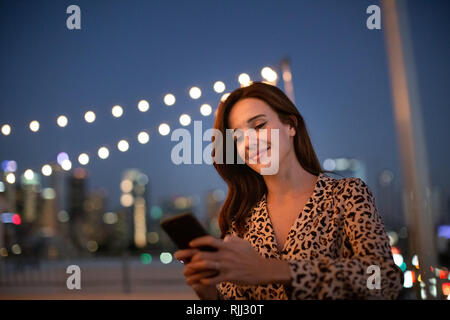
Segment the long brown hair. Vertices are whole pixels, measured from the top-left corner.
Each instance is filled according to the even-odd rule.
[[[215,120],[214,127],[222,133],[223,140],[220,146],[214,144],[214,149],[221,147],[221,161],[213,162],[214,166],[220,175],[228,185],[228,193],[225,201],[221,208],[218,220],[222,239],[235,219],[237,233],[242,236],[245,232],[245,220],[255,205],[268,190],[262,176],[245,164],[239,164],[234,160],[232,165],[225,163],[227,149],[222,146],[226,145],[226,129],[229,129],[228,116],[233,106],[240,100],[247,98],[257,98],[267,103],[278,115],[281,122],[292,126],[297,130],[294,139],[294,144],[296,156],[303,169],[316,176],[323,172],[310,140],[303,118],[295,106],[279,87],[260,82],[255,82],[248,86],[236,89],[223,102],[219,102]],[[234,143],[234,155],[237,156],[236,147]],[[213,157],[215,152],[213,149]]]

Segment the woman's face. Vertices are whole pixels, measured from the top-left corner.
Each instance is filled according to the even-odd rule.
[[[246,164],[256,172],[261,173],[261,168],[270,167],[273,160],[276,155],[271,153],[278,151],[278,160],[281,165],[288,154],[293,148],[293,138],[295,135],[295,128],[281,122],[276,112],[264,101],[256,98],[246,98],[237,102],[231,109],[228,120],[229,128],[234,130],[239,129],[235,142],[240,157],[244,160]],[[278,129],[278,148],[276,148],[277,139],[272,142],[272,129]],[[246,134],[248,129],[254,129],[256,132],[256,139],[250,139],[251,135]],[[239,134],[239,131],[244,134]]]

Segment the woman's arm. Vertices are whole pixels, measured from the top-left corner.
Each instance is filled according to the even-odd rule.
[[[366,184],[360,178],[350,178],[346,184],[345,188],[351,188],[353,196],[343,200],[344,210],[344,231],[353,252],[352,257],[333,260],[327,259],[292,261],[288,262],[290,277],[290,283],[284,279],[283,281],[291,299],[341,299],[348,298],[369,299],[373,298],[382,299],[395,299],[402,287],[402,272],[394,263],[388,238],[385,232],[384,226],[376,208],[372,193]],[[375,273],[369,266],[379,267],[381,279],[379,289],[376,288],[376,282],[369,281],[368,286],[368,278]],[[285,266],[282,273],[285,277]]]

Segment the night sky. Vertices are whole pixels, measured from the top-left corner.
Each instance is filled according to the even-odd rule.
[[[237,75],[245,71],[255,80],[261,80],[260,71],[263,66],[276,66],[283,57],[290,56],[297,107],[305,119],[315,149],[321,163],[327,158],[346,157],[357,158],[367,163],[367,183],[375,188],[377,174],[387,167],[396,174],[394,182],[400,186],[401,180],[383,30],[367,30],[366,25],[366,7],[380,2],[363,0],[345,1],[135,1],[0,1],[0,125],[7,123],[13,127],[10,136],[0,135],[0,160],[17,160],[20,173],[29,167],[39,172],[43,164],[54,161],[58,152],[67,151],[74,165],[80,152],[89,152],[91,160],[87,167],[90,174],[89,188],[107,188],[111,208],[119,204],[121,174],[128,168],[139,168],[149,176],[152,187],[151,199],[157,202],[161,197],[178,194],[203,196],[209,188],[227,188],[211,165],[173,165],[170,159],[170,150],[176,143],[158,133],[157,126],[165,121],[174,129],[180,127],[178,116],[186,112],[195,120],[203,120],[204,130],[213,126],[213,116],[204,117],[198,112],[201,104],[208,103],[215,109],[221,95],[213,91],[213,83],[219,79],[226,84],[228,92],[238,87]],[[450,177],[448,140],[450,136],[450,58],[449,18],[450,1],[408,1],[411,31],[418,76],[432,184],[443,187],[446,195],[450,189]],[[81,30],[68,30],[66,26],[66,7],[76,3],[81,9]],[[137,144],[136,134],[143,129],[150,131],[150,142],[145,145]],[[96,157],[97,148],[103,145],[109,146],[111,153],[106,161]],[[130,151],[120,153],[114,145],[124,137],[130,142]],[[199,100],[192,100],[187,92],[191,86],[201,87],[203,94]],[[174,106],[166,107],[162,97],[170,91],[178,98]],[[94,110],[98,117],[93,124],[86,123],[82,117],[87,110]],[[145,113],[138,112],[137,103],[141,98],[150,101],[150,110]],[[69,126],[59,129],[55,120],[61,113],[69,117]],[[124,108],[124,115],[117,119],[112,116],[111,107],[117,103]],[[35,134],[27,128],[30,120],[39,120],[41,130]],[[46,178],[42,180],[44,186],[50,181]]]

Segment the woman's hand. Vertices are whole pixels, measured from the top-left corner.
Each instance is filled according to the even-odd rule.
[[[191,251],[191,261],[186,265],[185,274],[188,278],[198,282],[204,285],[214,285],[224,281],[229,281],[238,284],[263,284],[273,282],[289,282],[290,277],[288,265],[286,261],[271,259],[266,259],[257,253],[248,241],[234,236],[226,236],[224,240],[218,239],[211,236],[204,236],[193,240],[189,245],[198,251]],[[214,252],[199,251],[196,247],[211,246],[219,250]],[[216,270],[220,273],[213,277],[209,277],[205,276],[206,272],[211,272],[211,270]]]
[[[203,271],[196,274],[187,274],[188,266],[189,262],[194,254],[201,252],[197,249],[186,249],[184,250],[179,250],[174,253],[174,257],[182,262],[185,266],[185,270],[184,274],[186,277],[186,282],[195,292],[200,299],[205,300],[212,300],[217,299],[217,289],[215,285],[205,285],[199,282],[201,278],[213,276],[218,273],[215,270]]]

